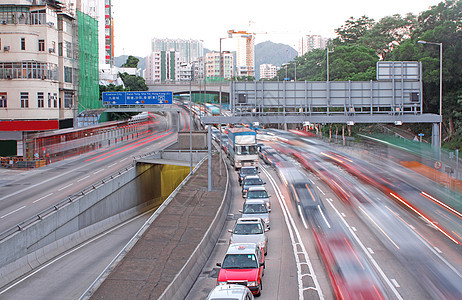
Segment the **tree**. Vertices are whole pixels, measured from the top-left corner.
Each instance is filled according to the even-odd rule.
[[[382,59],[385,59],[387,54],[391,52],[394,48],[410,37],[413,30],[416,24],[416,16],[409,14],[403,19],[399,14],[395,14],[395,15],[382,18],[379,22],[375,24],[362,35],[358,40],[358,44],[369,47],[376,50],[377,55]]]
[[[130,55],[128,57],[126,61],[121,67],[126,68],[137,68],[139,60],[139,59],[135,57]]]
[[[338,43],[342,43],[353,44],[359,42],[360,38],[364,36],[368,30],[372,28],[375,23],[374,20],[366,16],[363,16],[355,20],[352,16],[347,20],[344,25],[336,29],[335,31],[338,36],[334,42],[338,44]]]
[[[124,83],[126,92],[127,91],[145,91],[149,90],[149,89],[145,82],[145,79],[139,76],[129,75],[129,74],[125,72],[126,73],[119,73],[120,78],[121,78]]]

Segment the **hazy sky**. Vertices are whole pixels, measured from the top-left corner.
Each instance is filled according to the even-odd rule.
[[[304,34],[317,34],[327,37],[335,37],[334,30],[343,25],[348,18],[352,17],[356,18],[365,15],[376,20],[395,14],[405,15],[410,12],[416,15],[441,2],[440,0],[384,0],[380,1],[366,0],[306,0],[302,1],[282,0],[233,0],[229,1],[211,0],[176,0],[171,1],[143,0],[113,0],[114,33],[115,37],[115,56],[125,55],[147,56],[151,50],[151,41],[152,37],[165,38],[199,39],[204,41],[204,47],[213,50],[219,50],[219,37],[227,37],[227,29],[242,30],[256,33],[256,44],[267,40],[290,45],[297,50],[298,39]],[[223,50],[233,50],[234,43],[224,39],[222,46]]]

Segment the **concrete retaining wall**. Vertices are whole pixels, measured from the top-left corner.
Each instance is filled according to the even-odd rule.
[[[0,252],[0,287],[15,279],[59,254],[108,229],[116,224],[124,221],[144,210],[154,206],[159,206],[163,201],[159,187],[152,179],[159,170],[159,166],[143,164],[131,168],[87,193],[67,204],[7,238],[1,243]]]

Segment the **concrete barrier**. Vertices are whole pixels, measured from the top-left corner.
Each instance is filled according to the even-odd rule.
[[[160,184],[153,184],[153,176],[160,171],[158,166],[146,164],[137,164],[104,180],[103,183],[89,189],[71,200],[48,210],[46,214],[40,215],[26,226],[8,236],[1,241],[0,254],[0,288],[15,279],[47,261],[85,241],[138,214],[153,207],[160,206],[167,196],[163,197]]]
[[[203,238],[181,270],[180,271],[158,299],[158,300],[181,299],[185,298],[205,265],[219,237],[229,210],[230,203],[228,190],[229,186],[229,177],[228,168],[225,168],[227,173],[227,182],[225,192],[219,209],[214,219]]]

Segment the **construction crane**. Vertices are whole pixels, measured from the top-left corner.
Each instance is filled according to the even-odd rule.
[[[246,61],[247,75],[250,76],[255,76],[254,63],[254,37],[257,33],[252,33],[250,32],[244,31],[228,30],[227,33],[228,33],[228,37],[231,38],[236,34],[240,35],[242,37],[246,38],[246,48],[245,46],[246,52]],[[266,32],[264,33],[259,33],[257,34],[266,34]]]

